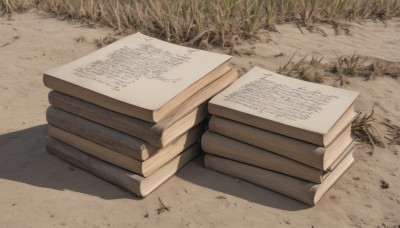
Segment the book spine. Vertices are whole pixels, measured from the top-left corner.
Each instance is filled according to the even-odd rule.
[[[55,126],[91,141],[115,151],[119,152],[128,156],[139,160],[144,157],[148,157],[156,152],[160,149],[150,145],[142,140],[110,128],[85,119],[80,117],[50,106],[47,110],[46,115],[47,121],[51,124]]]
[[[144,197],[148,195],[177,172],[181,168],[197,156],[200,152],[200,146],[196,144],[187,149],[180,155],[176,157],[151,175],[145,178],[136,174],[103,161],[59,141],[50,137],[46,140],[46,147],[47,151],[82,169],[111,183],[121,187],[139,196]]]
[[[74,97],[55,91],[51,91],[48,96],[49,102],[51,105],[58,108],[73,114],[95,122],[112,128],[133,136],[138,137],[146,141],[151,137],[154,138],[153,134],[150,130],[153,124],[142,120],[127,116],[101,107]]]
[[[212,155],[207,154],[205,157],[205,167],[240,179],[266,188],[290,197],[310,205],[315,205],[314,198],[316,191],[318,185],[282,174],[238,162]]]
[[[197,143],[197,144],[203,133],[206,122],[203,122],[198,125],[187,132],[171,143],[167,146],[160,149],[160,152],[151,157],[147,160],[143,162],[143,166],[142,171],[144,176],[146,177],[157,171],[161,166],[165,164],[180,154],[189,147]]]
[[[211,114],[223,117],[231,120],[236,121],[252,126],[265,130],[273,132],[293,138],[306,142],[324,147],[325,146],[323,136],[325,136],[321,133],[310,131],[304,129],[298,128],[280,123],[270,120],[255,116],[250,115],[246,113],[235,110],[217,105],[212,103],[209,103],[208,109]]]
[[[104,162],[96,158],[82,152],[74,148],[55,139],[49,137],[46,142],[46,148],[48,152],[53,154],[80,168],[85,170],[107,181],[122,187],[130,191],[139,196],[143,196],[140,190],[140,183],[145,179],[133,174],[128,171]]]
[[[323,164],[326,148],[292,138],[241,123],[218,116],[213,115],[209,123],[209,130],[226,136],[258,147],[281,155],[318,169],[323,169]]]
[[[79,86],[70,82],[65,81],[61,79],[45,74],[43,76],[43,81],[46,87],[74,97],[79,97],[79,98],[88,102],[105,108],[120,113],[149,122],[154,122],[154,120],[151,115],[152,115],[152,111],[138,107],[104,95],[85,88]]]
[[[48,125],[48,130],[49,136],[56,139],[77,149],[93,156],[102,160],[118,166],[143,176],[143,168],[142,166],[143,162],[137,160],[120,153],[114,151],[78,136],[63,130],[52,125]]]
[[[207,105],[204,103],[187,113],[183,116],[174,116],[174,118],[168,119],[163,120],[152,126],[150,130],[152,134],[148,138],[146,141],[153,145],[161,147],[165,146],[172,142],[176,137],[180,135],[194,127],[207,118],[208,114],[206,109]]]
[[[145,178],[141,185],[141,192],[144,197],[151,193],[154,190],[164,182],[174,175],[177,171],[183,167],[193,159],[198,156],[201,152],[201,148],[198,142],[188,148],[182,153],[178,156],[173,159],[159,169],[151,175]]]
[[[195,103],[196,101],[188,99],[191,97],[196,96],[197,93],[201,93],[201,91],[205,89],[209,85],[216,81],[218,79],[230,73],[236,73],[236,70],[230,69],[227,61],[210,72],[209,72],[194,83],[189,86],[166,103],[161,107],[153,112],[153,119],[156,123],[163,120],[169,116],[171,112],[181,112],[181,105],[186,101],[192,101],[188,103]],[[193,104],[192,109],[200,104]]]
[[[155,125],[152,128],[152,132],[159,133],[154,136],[163,136],[160,131],[169,127],[173,123],[177,122],[191,110],[197,109],[197,114],[195,118],[198,122],[208,117],[207,106],[207,101],[213,97],[213,96],[221,91],[229,85],[233,83],[237,78],[237,69],[232,69],[226,73],[218,76],[218,78],[211,82],[195,94],[189,99],[185,101],[179,106],[177,107]],[[150,139],[150,143],[154,145],[152,139]]]
[[[322,179],[322,171],[303,164],[274,153],[253,146],[209,131],[207,131],[202,138],[202,147],[205,152],[227,158],[244,163],[285,174],[315,183],[321,183]]]

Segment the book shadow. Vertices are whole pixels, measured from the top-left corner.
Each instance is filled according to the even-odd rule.
[[[277,193],[242,180],[211,170],[204,168],[203,156],[198,156],[195,160],[188,164],[180,171],[175,175],[184,180],[203,187],[229,195],[241,198],[251,202],[270,207],[290,211],[297,211],[311,208],[311,206]]]
[[[45,146],[45,142],[47,135],[47,124],[0,135],[0,179],[4,179],[43,188],[49,188],[61,191],[67,190],[95,196],[108,200],[125,198],[136,200],[144,199],[133,194],[103,180],[103,179],[95,177],[91,174],[47,152]],[[303,210],[311,207],[310,206],[266,189],[238,179],[204,168],[203,161],[203,156],[198,156],[196,159],[188,164],[176,174],[177,177],[194,184],[214,190],[225,194],[235,196],[265,206],[291,211]]]
[[[47,135],[47,124],[45,124],[6,134],[0,135],[0,179],[4,179],[23,183],[38,187],[55,189],[61,191],[69,190],[99,197],[107,200],[125,198],[136,200],[143,199],[128,192],[99,178],[93,178],[93,175],[76,167],[53,155],[47,152],[45,146],[45,142]]]

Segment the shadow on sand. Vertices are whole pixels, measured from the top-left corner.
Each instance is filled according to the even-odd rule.
[[[6,134],[0,136],[0,178],[23,183],[44,188],[50,188],[62,191],[67,190],[78,192],[99,197],[105,199],[112,199],[127,198],[135,200],[142,199],[134,196],[128,192],[106,182],[48,153],[45,148],[45,142],[47,135],[47,125],[38,126]],[[284,210],[293,211],[306,209],[310,207],[297,201],[249,183],[204,168],[201,155],[176,174],[177,177],[194,184],[237,197],[259,204]]]
[[[23,183],[39,187],[56,189],[61,191],[68,190],[95,196],[105,199],[113,199],[128,198],[138,200],[142,199],[132,195],[132,194],[106,182],[99,178],[97,178],[87,172],[75,167],[53,155],[48,153],[45,148],[45,142],[47,135],[47,124],[38,126],[6,134],[0,136],[0,178]]]

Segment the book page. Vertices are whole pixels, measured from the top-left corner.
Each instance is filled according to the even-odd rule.
[[[137,33],[120,40],[86,56],[70,63],[44,72],[44,74],[55,77],[93,91],[130,104],[149,110],[156,110],[188,87],[223,63],[229,60],[229,56],[175,45]]]
[[[299,128],[304,129],[323,134],[327,132],[354,101],[359,93],[351,91],[303,81],[284,76],[278,74],[261,68],[255,67],[239,79],[224,91],[212,99],[210,103],[225,107],[259,117]]]

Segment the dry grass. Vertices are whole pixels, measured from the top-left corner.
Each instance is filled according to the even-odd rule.
[[[346,81],[346,77],[361,77],[367,80],[382,76],[389,76],[395,78],[399,77],[400,73],[400,62],[392,62],[384,60],[377,58],[371,58],[360,56],[355,53],[350,57],[345,57],[341,56],[337,57],[337,61],[327,65],[327,70],[334,74],[338,75],[342,85]]]
[[[329,61],[328,63],[323,63],[323,58],[314,56],[309,59],[306,56],[297,61],[293,61],[296,54],[295,52],[288,62],[283,66],[279,68],[278,73],[288,76],[308,81],[319,83],[323,82],[326,79],[335,79],[340,81],[340,85],[347,84],[350,82],[346,79],[349,77],[360,77],[369,80],[378,77],[387,76],[395,78],[400,76],[400,62],[391,62],[375,58],[369,58],[360,56],[355,53],[351,56],[338,56],[336,60]],[[352,135],[357,141],[369,143],[373,148],[377,146],[381,147],[385,147],[385,143],[383,141],[383,135],[375,123],[375,120],[373,116],[374,112],[373,109],[370,114],[359,115],[352,124]],[[384,124],[389,127],[391,138],[387,138],[389,141],[388,145],[400,145],[400,127],[388,123]]]
[[[391,138],[389,143],[388,144],[389,146],[396,145],[400,145],[400,128],[396,130],[392,132],[391,131],[392,138]]]
[[[100,37],[100,38],[95,40],[95,42],[96,46],[101,48],[102,47],[107,46],[107,45],[112,43],[118,40],[116,39],[118,38],[113,37],[110,33],[108,35],[104,37]]]
[[[39,0],[0,0],[0,15],[9,14],[10,14],[14,12],[23,12],[34,7],[38,5]]]
[[[87,41],[86,37],[82,36],[75,38],[74,40],[79,43],[86,43]]]
[[[90,27],[99,24],[108,25],[120,31],[139,31],[172,42],[190,45],[201,46],[213,45],[220,46],[231,46],[233,41],[237,39],[256,37],[258,32],[263,29],[276,30],[275,25],[280,23],[293,22],[310,31],[326,35],[326,33],[318,27],[317,23],[330,23],[337,33],[341,31],[348,31],[348,27],[345,21],[357,21],[367,18],[377,19],[383,21],[394,16],[400,16],[400,0],[115,0],[111,1],[105,0],[0,0],[0,13],[5,14],[24,11],[35,6],[45,11],[52,13],[57,16],[66,19],[86,22]]]
[[[375,126],[375,120],[373,116],[374,110],[372,110],[370,114],[359,115],[356,120],[353,121],[351,129],[352,135],[357,141],[369,143],[372,147],[373,149],[376,145],[377,146],[384,148],[385,146],[384,142],[382,141],[383,139],[381,131]]]
[[[393,145],[400,145],[400,126],[397,126],[389,122],[391,121],[387,120],[387,122],[385,122],[381,123],[388,127],[388,134],[384,137],[389,141],[388,143],[389,147]]]
[[[307,60],[307,56],[304,56],[299,62],[294,62],[293,59],[296,54],[295,52],[285,66],[279,68],[278,73],[288,76],[298,78],[307,81],[319,83],[323,82],[326,75],[326,71],[322,63],[323,57],[319,58],[313,55],[310,61]]]
[[[392,62],[376,58],[370,58],[358,55],[355,53],[351,56],[339,56],[334,60],[328,61],[328,63],[323,63],[323,57],[312,56],[308,61],[307,56],[298,61],[293,61],[296,53],[294,54],[286,64],[278,69],[278,73],[288,76],[297,78],[308,81],[319,83],[323,82],[326,79],[335,79],[340,82],[340,85],[348,84],[349,82],[346,78],[353,77],[360,77],[369,80],[377,77],[386,76],[397,78],[400,76],[400,62]]]

